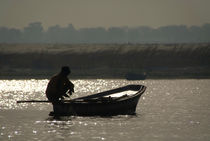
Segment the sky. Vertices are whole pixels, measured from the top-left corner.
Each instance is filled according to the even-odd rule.
[[[50,26],[59,25],[64,27],[71,23],[75,28],[92,27],[103,27],[107,28],[115,26],[119,27],[126,26],[130,27],[143,26],[149,26],[155,28],[163,26],[172,25],[185,25],[189,26],[196,25],[200,26],[206,23],[210,23],[210,0],[0,0],[0,26],[5,26],[11,28],[16,28],[21,29],[26,26],[30,23],[35,22],[41,22],[44,28],[46,29]]]

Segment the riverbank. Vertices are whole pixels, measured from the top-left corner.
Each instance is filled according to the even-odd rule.
[[[25,78],[49,78],[60,70],[60,67],[67,64],[72,70],[71,78],[80,79],[103,78],[124,79],[131,76],[136,76],[136,79],[141,79],[141,76],[145,76],[146,79],[160,79],[189,78],[210,78],[210,44],[91,44],[76,44],[72,45],[62,44],[0,44],[0,79]],[[135,79],[135,78],[131,77],[131,79]]]

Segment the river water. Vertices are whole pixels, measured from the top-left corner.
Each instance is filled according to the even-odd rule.
[[[136,115],[122,115],[110,117],[76,117],[78,116],[62,117],[55,119],[48,115],[52,108],[51,104],[43,103],[16,104],[16,100],[29,100],[33,99],[42,100],[46,100],[44,93],[48,80],[44,79],[40,80],[31,79],[29,80],[0,80],[0,141],[5,141],[9,140],[18,141],[68,141],[73,140],[98,141],[102,140],[113,141],[180,141],[210,141],[210,79],[202,79],[198,80],[192,79],[164,80],[129,81],[125,80],[96,79],[90,80],[71,80],[75,85],[75,92],[72,97],[74,98],[91,94],[130,84],[139,84],[147,86],[147,89],[139,101],[136,111]]]

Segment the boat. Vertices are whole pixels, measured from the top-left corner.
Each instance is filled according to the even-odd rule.
[[[53,112],[50,113],[51,116],[69,116],[73,115],[78,116],[104,116],[125,115],[132,115],[136,113],[136,107],[141,96],[145,91],[146,87],[142,85],[128,85],[126,86],[110,90],[95,94],[78,98],[72,99],[72,100],[55,103],[53,103]]]

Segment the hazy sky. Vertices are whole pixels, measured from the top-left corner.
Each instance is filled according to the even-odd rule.
[[[9,27],[22,28],[28,25],[29,23],[38,21],[42,23],[45,29],[49,27],[57,24],[61,26],[66,26],[71,22],[76,28],[87,27],[97,27],[126,26],[132,27],[136,26],[140,26],[144,25],[154,27],[154,28],[167,25],[180,25],[182,24],[190,26],[191,25],[201,25],[206,23],[210,23],[210,0],[0,0],[0,26],[5,26]]]

